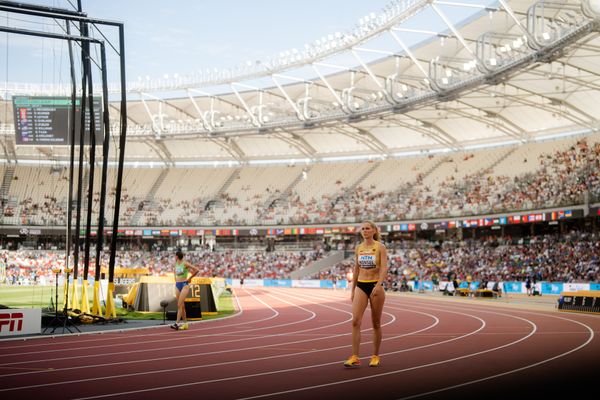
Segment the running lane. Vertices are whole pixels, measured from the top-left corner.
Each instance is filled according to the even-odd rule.
[[[372,369],[367,366],[372,347],[369,310],[364,315],[361,349],[363,367],[347,370],[341,364],[349,356],[351,307],[348,292],[341,290],[252,288],[236,291],[241,311],[235,317],[191,324],[188,331],[173,331],[166,327],[99,334],[0,342],[0,395],[4,398],[89,398],[156,399],[169,397],[192,396],[226,399],[258,398],[277,399],[335,398],[386,399],[417,398],[505,398],[528,392],[543,393],[549,389],[573,386],[579,390],[594,387],[590,378],[598,369],[600,317],[594,315],[538,311],[469,300],[444,301],[424,297],[388,295],[383,317],[382,367]]]

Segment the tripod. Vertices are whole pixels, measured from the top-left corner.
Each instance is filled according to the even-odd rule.
[[[54,333],[57,328],[62,325],[63,329],[62,333],[64,334],[65,329],[69,331],[69,333],[73,333],[68,325],[69,325],[79,332],[80,332],[79,328],[69,319],[67,309],[68,300],[69,278],[69,269],[66,270],[66,279],[65,298],[65,302],[63,310],[61,314],[59,314],[58,309],[58,280],[60,272],[60,268],[52,269],[55,274],[55,315],[48,325],[41,334],[45,334],[48,329],[52,328],[51,334]]]

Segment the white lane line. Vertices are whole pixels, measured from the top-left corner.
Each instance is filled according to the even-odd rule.
[[[196,337],[219,336],[219,334],[203,334],[208,329],[202,329],[201,336],[196,330],[190,331],[193,334],[183,335],[179,337],[174,337],[172,332],[160,335],[163,339],[144,341],[144,344],[153,343],[162,343],[170,341],[189,341],[190,338]],[[249,294],[273,312],[273,315],[259,320],[246,322],[238,325],[238,324],[225,325],[224,327],[238,326],[244,324],[263,322],[273,319],[279,316],[279,312],[266,304],[251,294]],[[116,346],[129,346],[132,344],[128,342],[127,343],[109,344],[97,346],[77,347],[70,347],[67,349],[71,351],[75,350],[79,351],[86,350],[95,350],[107,347],[113,348]],[[37,351],[18,353],[13,353],[6,356],[18,356],[36,354],[47,353],[64,352],[65,348],[42,351]],[[84,354],[77,356],[67,358],[47,359],[53,361],[60,359],[85,358],[104,356],[108,353],[100,354]],[[267,326],[238,331],[237,333],[249,332],[264,329],[270,329],[274,326]],[[188,347],[193,345],[185,345],[181,346],[161,347],[161,349],[172,349]],[[131,336],[126,336],[127,339],[132,338],[155,336],[157,335],[135,335]],[[13,365],[32,362],[30,361],[15,363],[8,363],[0,364],[1,366]],[[149,350],[139,350],[140,352],[149,351],[155,351],[154,348]],[[112,354],[123,354],[128,352],[117,352]],[[209,329],[221,328],[223,327],[211,327]],[[288,323],[279,325],[282,326],[290,324]],[[171,337],[162,337],[170,334]],[[117,338],[110,338],[111,341]],[[121,341],[124,336],[120,336]],[[69,343],[61,343],[64,345]]]
[[[90,359],[94,357],[104,357],[112,355],[137,354],[147,352],[155,352],[158,350],[165,350],[187,348],[189,347],[196,348],[200,346],[213,346],[217,344],[229,343],[277,336],[288,335],[286,334],[263,335],[252,338],[244,338],[232,340],[215,341],[204,343],[196,343],[185,345],[155,348],[128,351],[126,352],[121,351],[117,352],[97,354],[85,354],[67,357],[37,360],[32,360],[17,362],[0,364],[0,368],[33,363],[38,364],[42,362],[58,361],[78,359]],[[134,363],[161,361],[179,358],[185,358],[194,357],[200,355],[214,354],[215,352],[198,353],[164,357],[132,361],[117,362],[102,364],[97,364],[86,366],[80,366],[54,369],[46,372],[53,372],[76,369],[91,368],[96,368],[102,366],[120,365]],[[277,300],[304,310],[313,315],[303,320],[288,323],[237,331],[236,334],[247,332],[284,327],[314,319],[315,313],[307,309],[276,298]],[[200,334],[185,336],[189,339],[200,337],[202,338],[215,336],[222,337],[220,333],[205,335]],[[0,374],[0,378],[10,376],[23,375],[38,371],[29,371],[29,372],[6,374]],[[295,332],[302,332],[319,329],[323,329],[325,327],[320,327],[297,331]],[[279,314],[276,310],[272,309],[268,304],[261,302],[267,307]],[[345,321],[333,325],[345,323]],[[157,342],[153,340],[151,343]]]
[[[218,381],[222,381],[220,380],[216,380],[198,383],[197,382],[191,384],[199,384],[213,382]],[[240,379],[244,377],[244,376],[240,377],[233,377],[227,379]],[[302,367],[298,369],[308,368],[312,368],[316,366],[310,366],[308,367]],[[431,345],[437,345],[442,343],[449,342],[447,341],[437,343]],[[385,355],[397,353],[399,352],[392,352],[390,353],[385,353]],[[158,390],[162,388],[160,388],[148,389],[151,390]],[[186,385],[177,385],[172,387],[184,386],[188,386]],[[320,364],[323,365],[335,364],[336,363]],[[257,376],[262,374],[254,374],[250,376]],[[430,344],[425,346],[419,346],[422,347],[427,347],[431,346]],[[408,351],[413,349],[400,350],[403,351]],[[483,322],[479,317],[474,317]],[[457,337],[453,339],[449,340],[450,341],[458,339]],[[276,373],[284,372],[286,371],[279,371]],[[113,394],[107,396],[117,395],[119,394]],[[468,315],[463,313],[457,313],[459,314]],[[473,332],[465,336],[475,333]],[[265,374],[272,374],[270,373],[262,373]],[[509,317],[513,317],[510,314]],[[297,368],[291,370],[297,370]],[[448,312],[453,312],[451,311],[445,311]],[[345,346],[339,346],[342,347],[347,347]],[[506,347],[505,345],[501,347]],[[480,330],[484,327],[483,327],[478,330]],[[444,361],[447,362],[448,360]],[[321,351],[323,350],[318,350]],[[490,351],[492,350],[487,350]]]
[[[47,372],[52,372],[109,366],[170,360],[175,359],[195,357],[205,355],[219,354],[272,347],[282,345],[275,343],[275,344],[256,346],[250,347],[199,353],[194,353],[176,356],[161,357],[149,359],[115,362],[100,364],[96,364],[55,369]],[[283,336],[288,337],[290,334],[308,332],[324,329],[347,323],[351,320],[351,313],[347,311],[321,304],[316,305],[342,312],[349,316],[346,320],[331,324],[289,332],[279,333],[281,334],[262,335],[254,337],[257,339],[282,337]],[[216,344],[228,343],[252,340],[252,338],[242,338],[242,339],[213,342],[177,347],[185,347],[212,346]],[[157,351],[155,347],[154,349],[132,351],[130,352],[119,352],[99,355],[102,356],[120,354],[126,354]],[[21,375],[26,375],[37,372],[35,371],[21,373],[5,374],[0,375],[0,378]],[[2,364],[2,366],[35,363],[41,362],[39,359],[33,361],[21,362],[9,364]],[[342,335],[333,335],[329,334],[318,339],[310,339],[313,340],[322,340]],[[306,342],[311,340],[303,340],[291,342],[283,342],[283,344],[294,344]],[[66,357],[62,359],[87,358],[91,356],[76,356],[72,357]],[[287,323],[268,327],[272,328],[291,324]],[[213,334],[212,336],[220,336],[220,334]],[[41,361],[53,361],[47,359]],[[301,297],[296,299],[304,300]],[[393,323],[393,317],[392,321],[387,324]],[[257,328],[261,330],[266,328]]]
[[[0,339],[0,344],[2,341],[11,342],[17,342],[37,340],[48,340],[47,342],[17,346],[7,347],[0,345],[0,350],[9,349],[18,349],[30,347],[38,347],[61,346],[67,344],[83,343],[88,344],[98,342],[102,342],[118,340],[122,341],[124,337],[123,333],[126,334],[134,331],[154,329],[164,329],[166,325],[154,325],[154,326],[130,328],[120,328],[98,331],[69,334],[44,335],[40,336],[21,338],[12,338]],[[244,312],[238,297],[235,293],[234,298],[239,307],[240,311],[234,314],[214,319],[189,322],[194,325],[201,324],[214,326],[207,326],[202,328],[204,331],[226,327],[236,326],[262,322],[273,318],[273,316],[257,320],[253,320],[226,325],[219,325],[219,322],[233,318],[242,316]],[[133,335],[127,335],[127,339],[136,338],[160,337],[166,338],[170,336],[173,341],[172,332],[166,333],[156,333]],[[102,336],[102,338],[92,338],[84,340],[70,340],[75,336],[89,336],[94,335]],[[49,339],[68,339],[57,343],[49,341]],[[18,355],[24,353],[12,353]],[[110,343],[106,346],[112,346]],[[56,351],[64,351],[60,349]]]
[[[346,345],[308,351],[301,353],[270,356],[251,359],[238,360],[226,362],[178,368],[174,368],[166,370],[154,371],[147,371],[136,373],[114,375],[116,376],[98,377],[69,381],[56,382],[45,384],[33,385],[22,387],[9,388],[5,389],[0,389],[0,392],[6,391],[10,391],[49,386],[54,386],[58,385],[101,380],[127,377],[185,370],[198,369],[222,365],[227,365],[258,361],[277,358],[308,354],[313,353],[318,353],[325,351],[335,350],[348,347]],[[430,329],[440,323],[438,319],[433,315],[417,311],[408,311],[411,312],[427,315],[436,321],[428,327],[416,331],[413,333],[419,333]],[[258,346],[254,348],[264,348],[272,346],[280,346],[299,343],[325,339],[323,338],[281,343],[263,346]],[[389,340],[412,335],[412,332],[407,333],[385,339],[383,340]],[[226,352],[238,352],[242,349],[231,349]],[[350,334],[331,335],[331,337],[346,336]],[[321,304],[322,306],[336,310],[336,308]],[[395,318],[387,324],[394,323]],[[338,310],[350,314],[346,310]],[[450,339],[450,341],[460,339],[458,338]],[[282,334],[277,336],[283,336],[288,334]],[[218,354],[223,352],[213,352]],[[470,333],[464,336],[472,334]]]
[[[587,340],[579,346],[570,350],[552,357],[525,366],[482,378],[455,385],[449,386],[431,391],[417,394],[411,396],[403,397],[397,400],[404,400],[416,398],[453,389],[496,378],[535,367],[568,355],[577,351],[588,345],[592,341],[595,336],[594,331],[591,327],[578,321],[566,318],[556,317],[581,325],[587,329],[589,333],[589,336]]]
[[[158,390],[162,390],[220,382],[251,378],[262,376],[273,375],[283,373],[334,365],[340,365],[343,360],[311,365],[306,366],[273,371],[222,378],[176,385],[172,385],[125,392],[78,398],[82,400],[88,399],[112,397],[122,395],[127,395],[137,393],[144,393]],[[485,321],[467,314],[459,312],[445,311],[456,314],[460,314],[477,319],[481,322],[481,326],[476,330],[458,337],[443,341],[396,351],[380,354],[383,356],[416,350],[443,344],[464,338],[475,334],[485,328]],[[412,333],[401,335],[384,339],[382,340],[392,340],[401,337],[410,336]],[[327,350],[339,349],[349,347],[347,345],[332,348],[317,350],[320,352]],[[436,321],[432,326],[438,325],[439,320],[435,317]],[[420,330],[431,329],[431,326]],[[416,312],[411,310],[401,310],[403,311]],[[303,355],[308,353],[302,353]]]
[[[240,398],[237,400],[245,400],[268,397],[315,389],[380,377],[409,371],[431,366],[439,365],[443,363],[454,361],[494,351],[517,344],[517,343],[530,337],[537,331],[537,326],[532,322],[516,316],[511,316],[528,322],[534,326],[534,330],[527,336],[512,343],[483,351],[462,356],[450,359],[422,365],[375,375],[311,386],[259,395]],[[483,381],[506,375],[534,367],[565,356],[581,349],[589,344],[594,339],[594,330],[587,325],[572,319],[550,315],[540,315],[530,310],[527,314],[533,314],[539,317],[545,317],[556,318],[568,321],[584,326],[589,331],[589,337],[584,343],[568,351],[529,365],[479,379],[423,393],[401,398],[400,400],[416,398],[445,391]],[[507,315],[485,310],[476,310],[494,314]]]

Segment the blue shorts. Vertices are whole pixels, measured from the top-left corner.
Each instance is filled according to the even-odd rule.
[[[181,292],[184,287],[188,285],[188,283],[187,281],[184,281],[180,282],[176,282],[176,288]]]

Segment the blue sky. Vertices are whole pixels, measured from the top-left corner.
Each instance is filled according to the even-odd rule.
[[[174,1],[142,0],[83,0],[84,10],[91,16],[124,22],[126,31],[127,81],[133,81],[139,77],[161,78],[166,74],[184,74],[207,68],[231,68],[248,61],[264,60],[284,50],[295,48],[302,49],[305,43],[310,43],[325,35],[350,30],[360,18],[372,12],[379,13],[390,0],[306,0],[298,1],[254,0],[250,1],[216,0],[178,0]],[[68,67],[65,62],[66,46],[55,41],[21,37],[0,33],[0,54],[7,55],[7,62],[0,66],[0,80],[14,82],[54,82],[67,80]],[[72,8],[68,0],[38,0],[25,2],[68,8]],[[7,15],[0,12],[0,21],[7,21]],[[44,63],[44,71],[40,71],[40,63]]]

